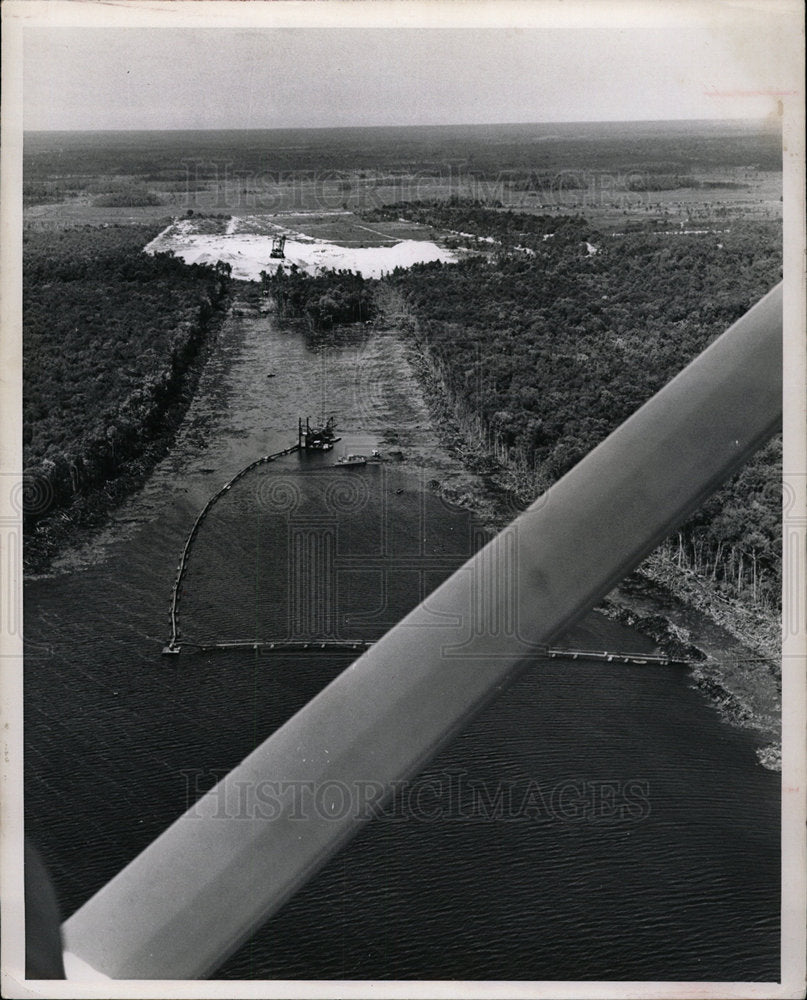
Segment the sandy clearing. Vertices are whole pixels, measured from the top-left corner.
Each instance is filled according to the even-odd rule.
[[[203,234],[194,231],[193,220],[181,220],[169,226],[143,249],[150,254],[170,251],[190,264],[195,263],[214,264],[218,261],[231,264],[233,277],[245,280],[259,280],[262,271],[273,273],[281,264],[286,267],[293,264],[310,275],[326,270],[350,270],[361,273],[365,278],[378,278],[398,267],[410,267],[415,264],[436,261],[452,263],[458,259],[455,254],[428,241],[406,240],[384,247],[349,247],[314,239],[301,233],[290,233],[285,245],[285,260],[277,260],[270,257],[272,234],[239,231],[244,220],[232,219],[224,234]]]

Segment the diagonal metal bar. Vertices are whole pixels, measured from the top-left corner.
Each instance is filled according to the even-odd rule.
[[[780,284],[548,492],[240,764],[63,925],[66,950],[93,969],[112,978],[189,978],[209,975],[368,820],[367,789],[386,790],[395,782],[411,776],[530,661],[533,655],[589,609],[777,429],[781,418],[782,289]],[[269,816],[258,793],[269,782],[287,782]],[[296,817],[301,787],[313,790],[305,820]]]

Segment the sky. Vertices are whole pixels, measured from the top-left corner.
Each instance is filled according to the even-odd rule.
[[[746,16],[734,20],[685,17],[665,21],[592,19],[593,26],[400,28],[288,27],[185,27],[166,23],[158,27],[95,27],[31,26],[24,29],[23,82],[24,128],[45,130],[321,127],[367,125],[634,120],[762,117],[774,113],[778,95],[794,87],[787,32],[775,17]]]

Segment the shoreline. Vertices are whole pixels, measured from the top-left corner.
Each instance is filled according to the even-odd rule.
[[[663,650],[697,662],[689,671],[690,684],[701,691],[726,724],[755,731],[761,744],[756,753],[761,765],[773,771],[781,771],[781,668],[778,653],[778,624],[760,613],[721,598],[706,581],[674,566],[659,548],[594,608],[598,612],[629,626],[650,638]],[[473,442],[471,433],[464,432],[442,382],[424,350],[396,328],[401,327],[415,334],[416,322],[401,303],[388,296],[379,308],[381,328],[394,331],[426,402],[434,432],[445,451],[457,460],[468,474],[483,479],[487,502],[480,508],[476,490],[440,489],[449,501],[473,508],[492,530],[500,530],[536,498],[533,478],[496,460],[479,440]]]
[[[237,290],[232,288],[225,292],[225,300],[216,306],[198,346],[182,374],[178,392],[163,410],[156,433],[143,438],[140,453],[132,457],[112,476],[74,498],[68,506],[58,508],[37,523],[32,532],[26,532],[23,537],[23,580],[36,580],[51,575],[60,559],[67,553],[88,541],[93,534],[102,530],[117,510],[146,483],[156,467],[170,452],[196,394],[203,373],[210,358],[215,351],[224,324],[232,317],[238,297]]]
[[[756,752],[761,764],[772,770],[781,771],[782,735],[782,685],[778,622],[735,601],[728,602],[705,580],[686,570],[679,569],[662,549],[657,549],[636,571],[623,581],[609,597],[629,614],[642,615],[651,606],[669,621],[673,628],[697,636],[694,640],[703,657],[691,671],[692,684],[703,691],[722,717],[730,724],[755,731],[764,742]]]

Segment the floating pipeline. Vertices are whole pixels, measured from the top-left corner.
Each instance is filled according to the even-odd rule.
[[[330,652],[362,652],[374,645],[374,639],[323,639],[295,640],[236,640],[202,643],[186,640],[184,645],[202,653],[208,653],[220,651],[247,650],[262,654],[303,652],[307,653]],[[591,650],[557,647],[548,647],[536,652],[536,659],[553,659],[595,661],[633,665],[694,666],[691,661],[664,654],[649,654]]]
[[[171,634],[167,644],[162,649],[162,655],[177,655],[182,651],[178,642],[180,634],[178,615],[181,596],[181,585],[185,575],[191,548],[201,526],[214,505],[232,486],[253,469],[259,466],[296,452],[300,450],[300,445],[296,444],[274,454],[263,456],[248,464],[211,496],[195,520],[184,545],[177,568],[177,574],[173,585],[170,610]]]
[[[705,661],[707,657],[703,651],[689,640],[689,635],[682,629],[673,624],[661,614],[642,615],[616,602],[610,598],[606,598],[594,609],[612,620],[638,631],[652,639],[661,650],[672,660],[689,663]]]

